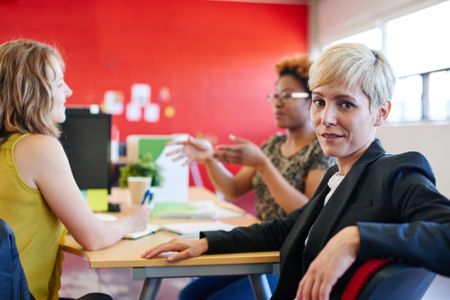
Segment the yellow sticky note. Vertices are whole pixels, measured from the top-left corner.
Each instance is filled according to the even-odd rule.
[[[88,202],[89,207],[94,211],[107,211],[108,209],[108,193],[107,189],[87,189],[86,192],[86,198]]]

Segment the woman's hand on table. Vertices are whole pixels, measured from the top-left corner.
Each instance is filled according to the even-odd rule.
[[[185,259],[199,256],[208,251],[208,242],[206,238],[203,238],[199,240],[194,240],[174,239],[168,242],[159,245],[146,251],[142,256],[144,258],[154,258],[158,256],[164,252],[176,252],[167,256],[167,261],[174,262]]]

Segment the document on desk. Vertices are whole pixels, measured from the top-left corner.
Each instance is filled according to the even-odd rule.
[[[162,225],[161,230],[169,231],[180,235],[183,237],[189,238],[191,237],[198,238],[201,231],[206,231],[223,230],[228,231],[232,230],[235,226],[218,221],[213,221],[211,222],[188,222],[182,223],[166,224]]]
[[[205,231],[222,230],[228,231],[232,230],[236,226],[217,221],[207,221],[203,222],[188,222],[168,224],[159,225],[157,224],[147,224],[146,228],[142,231],[132,232],[125,235],[124,239],[137,239],[156,232],[160,230],[164,230],[175,233],[180,235],[184,238],[198,238],[201,231]],[[117,220],[117,217],[108,214],[100,213],[96,213],[97,218],[103,221],[113,221]]]
[[[146,228],[144,230],[132,232],[125,235],[123,239],[137,239],[156,232],[162,227],[160,225],[152,224],[147,224]],[[108,214],[102,213],[95,213],[96,217],[101,220],[107,222],[109,222],[117,220],[117,217]]]
[[[198,218],[198,219],[205,218],[221,218],[238,217],[242,216],[242,212],[235,211],[220,207],[216,205],[211,201],[180,202],[166,202],[164,201],[155,203],[151,212],[151,218]]]
[[[133,232],[129,233],[124,236],[124,239],[137,239],[145,236],[156,232],[159,230],[160,230],[161,226],[154,224],[147,224],[146,228],[144,230],[140,231]]]

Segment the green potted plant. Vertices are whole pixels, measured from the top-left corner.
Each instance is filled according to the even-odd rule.
[[[148,177],[152,178],[151,182],[151,186],[161,186],[164,180],[162,175],[160,166],[153,161],[150,154],[145,154],[140,157],[139,161],[135,163],[130,163],[120,168],[119,186],[125,189],[128,185],[127,178],[130,177]]]

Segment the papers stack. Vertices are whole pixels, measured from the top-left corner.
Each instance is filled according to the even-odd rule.
[[[155,224],[147,224],[146,228],[143,230],[129,233],[124,236],[124,239],[137,239],[150,234],[157,232],[160,228],[160,226]],[[96,213],[95,215],[99,220],[107,222],[112,222],[117,220],[117,217],[115,216],[103,213]]]
[[[164,230],[181,235],[182,237],[191,238],[198,238],[201,231],[206,231],[223,230],[228,231],[232,230],[236,226],[217,221],[211,221],[209,222],[188,222],[168,224],[159,225],[157,224],[147,224],[147,226],[144,230],[135,232],[129,233],[123,238],[128,239],[137,239],[156,232],[160,230]],[[95,214],[100,220],[105,221],[114,221],[118,219],[114,216],[100,213]]]
[[[147,224],[146,228],[145,229],[141,231],[131,232],[124,236],[124,239],[137,239],[156,232],[160,229],[160,226],[155,224]]]
[[[182,223],[166,224],[161,227],[161,230],[166,230],[180,235],[184,237],[193,237],[198,238],[201,231],[209,231],[220,230],[231,231],[235,226],[218,221],[214,221],[212,222],[192,222]]]

